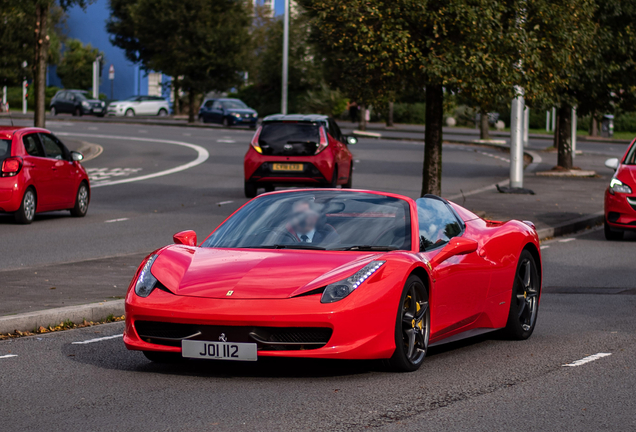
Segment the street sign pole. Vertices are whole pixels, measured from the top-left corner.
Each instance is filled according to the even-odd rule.
[[[22,85],[22,113],[25,114],[27,113],[27,91],[28,83],[25,76]]]
[[[282,77],[282,92],[281,111],[283,115],[287,114],[288,106],[288,63],[289,41],[289,0],[285,0],[284,7],[284,27],[283,44]]]
[[[109,72],[108,76],[110,83],[110,98],[112,101],[113,97],[113,92],[114,84],[115,72],[114,65],[111,64],[109,68]]]
[[[510,189],[517,189],[523,188],[523,140],[524,106],[525,104],[522,90],[517,87],[517,97],[512,101],[511,114],[511,133],[510,154],[511,158],[510,171]]]
[[[93,63],[93,98],[98,100],[99,96],[99,69],[101,60],[101,56],[98,56]]]

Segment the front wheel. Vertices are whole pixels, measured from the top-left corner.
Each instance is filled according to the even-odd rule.
[[[84,217],[87,213],[89,201],[89,194],[88,187],[86,183],[82,182],[79,187],[76,196],[75,206],[70,210],[72,216],[77,217]]]
[[[541,282],[536,263],[532,255],[528,250],[524,250],[520,255],[513,285],[509,314],[506,327],[503,330],[503,334],[506,338],[514,340],[524,340],[530,337],[535,327],[538,311]]]
[[[395,338],[396,350],[388,362],[392,369],[403,372],[411,372],[417,370],[423,362],[428,349],[430,330],[430,315],[428,291],[419,277],[413,275],[408,278],[403,290],[398,309],[395,330]]]
[[[135,113],[133,109],[127,109],[125,113],[125,116],[128,117],[134,117],[135,115]]]
[[[16,222],[20,224],[31,224],[34,219],[34,217],[36,210],[37,199],[35,193],[33,189],[30,188],[26,190],[24,195],[19,209],[14,215]]]
[[[624,236],[624,232],[619,230],[613,230],[608,223],[606,219],[604,222],[604,233],[606,240],[613,241],[617,241],[622,240]]]
[[[57,115],[57,111],[55,107],[53,105],[50,109],[50,112],[51,116],[55,116]]]
[[[254,198],[257,194],[257,188],[255,183],[251,182],[245,181],[244,185],[244,189],[245,197],[248,198]]]
[[[222,125],[225,127],[229,127],[231,126],[228,118],[226,117],[224,117],[222,121]]]
[[[167,110],[163,109],[160,109],[158,113],[158,116],[163,117],[167,116],[168,114]]]

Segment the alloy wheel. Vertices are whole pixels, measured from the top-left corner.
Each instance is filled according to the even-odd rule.
[[[77,198],[79,210],[83,213],[86,213],[88,205],[88,191],[86,185],[82,184],[78,192],[78,196]]]
[[[35,196],[32,190],[27,190],[24,196],[23,201],[24,215],[28,221],[34,219],[35,209]]]
[[[518,273],[516,277],[517,281],[517,290],[516,294],[517,302],[517,310],[519,322],[524,331],[530,330],[533,326],[536,319],[538,308],[538,291],[537,287],[538,279],[534,268],[534,264],[530,259],[525,259],[519,267]]]
[[[410,285],[401,308],[402,312],[402,330],[403,346],[407,358],[411,363],[416,364],[422,361],[427,351],[430,332],[430,318],[428,298],[424,298],[419,289],[419,284],[414,283]]]

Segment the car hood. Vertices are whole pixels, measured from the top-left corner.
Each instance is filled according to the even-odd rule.
[[[255,110],[247,108],[248,109],[227,109],[225,110],[229,113],[248,114],[255,114],[256,112]]]
[[[173,245],[163,250],[154,262],[151,272],[164,286],[177,295],[211,298],[253,299],[279,299],[288,298],[326,285],[349,276],[369,262],[376,254],[363,253],[298,250],[244,249],[227,249],[201,248]]]

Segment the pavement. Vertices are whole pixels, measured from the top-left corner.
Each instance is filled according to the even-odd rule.
[[[123,322],[0,341],[0,430],[50,431],[171,430],[380,430],[500,431],[522,429],[530,431],[557,430],[569,431],[636,430],[636,406],[632,397],[636,379],[636,326],[633,316],[636,303],[633,262],[636,234],[630,232],[622,242],[607,242],[594,220],[602,210],[602,195],[613,172],[602,165],[606,158],[620,156],[626,150],[626,143],[581,142],[575,165],[598,173],[598,178],[549,178],[534,175],[555,165],[556,157],[544,139],[530,139],[524,183],[535,195],[499,194],[495,185],[506,185],[509,167],[506,147],[474,146],[474,135],[456,135],[443,146],[443,195],[487,217],[502,220],[512,218],[533,220],[545,238],[541,246],[544,280],[539,317],[533,337],[523,342],[506,341],[490,334],[432,348],[419,371],[408,374],[392,374],[376,362],[263,359],[249,364],[196,361],[170,365],[150,364],[141,353],[126,350],[122,341]],[[122,314],[122,298],[138,264],[147,253],[170,242],[174,232],[193,228],[201,239],[245,201],[242,189],[242,159],[253,131],[202,127],[193,128],[105,122],[61,117],[47,126],[72,148],[89,144],[100,155],[84,162],[93,180],[92,200],[86,218],[76,219],[61,211],[37,216],[30,226],[15,226],[11,216],[0,216],[0,333],[70,320],[99,319],[98,314]],[[420,193],[423,145],[416,140],[362,138],[352,149],[355,159],[354,187],[390,191],[416,198]]]

